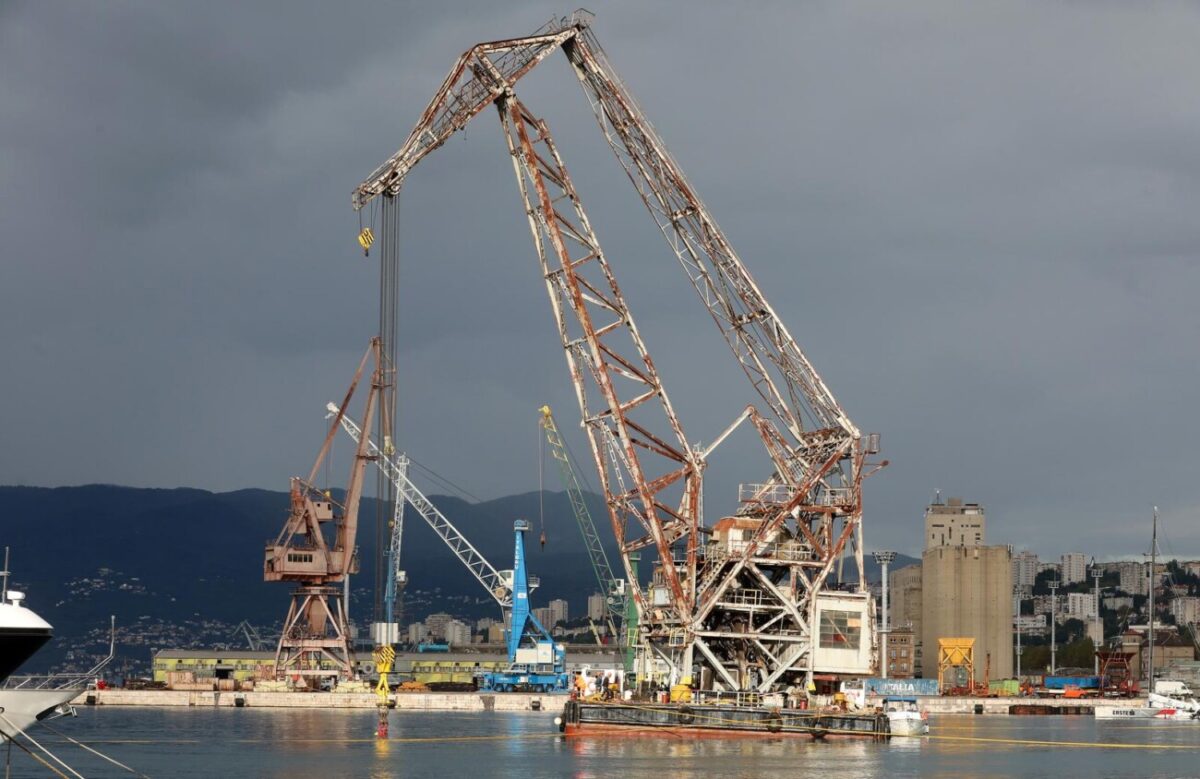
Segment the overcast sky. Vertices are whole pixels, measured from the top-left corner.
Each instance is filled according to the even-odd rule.
[[[1200,555],[1200,392],[1200,94],[1200,7],[1192,3],[613,3],[594,6],[596,35],[790,329],[858,426],[880,432],[889,467],[866,484],[867,546],[919,551],[922,511],[937,489],[987,505],[989,541],[1033,548],[1042,554],[1133,555],[1147,550],[1151,504],[1161,506],[1168,553]],[[388,3],[0,2],[0,483],[286,488],[288,476],[308,471],[323,431],[322,404],[341,394],[377,322],[377,258],[363,259],[348,195],[355,184],[398,147],[457,55],[477,41],[522,35],[570,7],[545,3]],[[483,498],[538,488],[537,407],[549,401],[582,455],[578,417],[498,123],[489,111],[415,170],[402,193],[401,443],[419,460]],[[745,381],[608,150],[564,58],[556,54],[521,84],[523,101],[548,119],[691,440],[711,440],[746,403]],[[721,466],[757,454],[753,438],[737,437],[707,473],[709,513],[730,509],[741,474]],[[345,444],[335,452],[334,472],[349,462]]]

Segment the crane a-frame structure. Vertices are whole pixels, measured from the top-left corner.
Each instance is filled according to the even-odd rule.
[[[607,59],[591,29],[591,15],[582,11],[547,24],[530,36],[476,44],[461,55],[401,148],[358,186],[351,197],[356,210],[382,196],[386,214],[412,168],[490,105],[497,108],[591,449],[631,591],[642,614],[641,636],[656,663],[676,679],[702,673],[696,683],[722,689],[769,689],[820,670],[866,673],[874,666],[874,607],[863,580],[861,483],[879,438],[862,436],[799,347]],[[515,88],[520,79],[558,50],[565,54],[610,146],[762,403],[734,414],[732,424],[704,449],[691,446],[546,123],[519,101]],[[751,422],[773,467],[761,483],[742,485],[737,515],[706,528],[701,512],[701,483],[709,456],[740,424]],[[831,574],[850,549],[859,582],[853,591],[828,589]],[[633,572],[633,559],[643,549],[658,557],[650,586],[641,585]]]
[[[275,667],[277,679],[335,677],[348,680],[354,676],[354,655],[341,584],[359,569],[356,541],[363,474],[369,456],[365,441],[357,444],[343,504],[313,486],[369,360],[375,358],[364,410],[363,427],[370,427],[382,386],[380,339],[373,338],[359,365],[341,406],[335,407],[334,418],[308,478],[291,478],[289,515],[277,538],[265,546],[264,580],[292,582],[296,585],[277,649]]]

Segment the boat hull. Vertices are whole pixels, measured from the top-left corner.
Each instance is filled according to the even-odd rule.
[[[0,689],[0,734],[12,738],[19,731],[24,731],[37,722],[66,712],[65,708],[69,701],[80,693],[79,688],[65,688],[61,689]]]
[[[888,718],[881,714],[852,714],[737,706],[615,703],[584,703],[569,700],[558,720],[561,732],[569,738],[588,737],[669,737],[722,738],[780,738],[837,739],[841,738],[884,739],[891,735]]]
[[[1094,711],[1095,719],[1112,720],[1141,719],[1153,718],[1159,709],[1155,707],[1143,706],[1107,707],[1097,706]]]
[[[929,734],[928,722],[918,714],[912,715],[905,712],[900,714],[894,713],[888,713],[889,728],[891,735],[902,736],[919,736]]]

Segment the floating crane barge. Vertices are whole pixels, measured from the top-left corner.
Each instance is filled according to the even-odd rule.
[[[815,674],[870,675],[878,662],[875,607],[864,578],[861,484],[865,477],[887,464],[867,461],[878,452],[878,434],[861,434],[793,338],[612,66],[591,29],[592,14],[581,11],[549,22],[530,36],[476,44],[461,55],[402,146],[352,192],[355,210],[381,200],[383,262],[396,255],[398,194],[411,169],[489,107],[496,109],[575,394],[622,563],[628,595],[637,611],[638,683],[687,684],[702,692],[758,698],[794,685],[811,690]],[[666,240],[670,251],[758,395],[759,404],[732,409],[726,427],[704,432],[705,447],[687,436],[548,126],[515,95],[518,81],[557,50],[564,53],[613,152]],[[620,730],[879,736],[886,732],[886,718],[758,707],[625,705],[572,702],[561,717],[565,732]],[[744,424],[763,444],[764,474],[754,483],[741,484],[735,515],[705,523],[702,484],[712,453]],[[849,294],[825,331],[835,333],[856,303]],[[653,561],[652,581],[639,581],[636,560]],[[365,250],[374,240],[369,224],[359,237]]]
[[[807,737],[817,740],[829,738],[859,738],[880,739],[890,737],[889,720],[885,714],[830,713],[749,706],[651,704],[635,703],[587,703],[573,700],[568,702],[557,722],[566,737],[643,736],[732,737]]]

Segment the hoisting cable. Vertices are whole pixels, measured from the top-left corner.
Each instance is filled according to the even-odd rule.
[[[15,743],[17,747],[23,751],[36,761],[40,763],[49,770],[62,779],[71,779],[71,777],[59,770],[39,755],[33,752],[19,742],[12,738],[8,738],[9,748]]]
[[[538,467],[538,476],[539,488],[538,492],[539,504],[539,519],[541,535],[540,538],[541,549],[544,551],[546,543],[546,536],[544,518],[544,463],[545,455],[544,451],[545,439],[540,421],[537,429],[538,435],[538,453],[537,457]]]
[[[472,501],[481,503],[483,500],[477,496],[456,484],[447,478],[442,476],[428,467],[408,456],[409,463],[424,472],[431,478],[441,483],[441,485],[468,498]]]
[[[71,743],[103,759],[112,764],[129,772],[143,779],[151,779],[148,776],[124,764],[109,756],[104,754],[88,745],[73,738],[43,722],[41,726]]]
[[[13,732],[21,735],[72,776],[78,779],[84,779],[84,777],[69,766],[26,732],[17,726],[0,711],[0,718],[10,727]],[[10,740],[59,776],[65,779],[71,779],[68,775],[55,768],[10,736]]]

